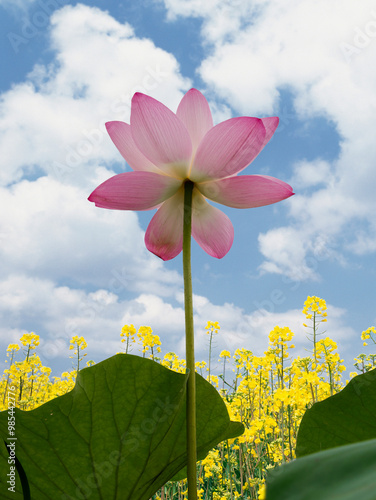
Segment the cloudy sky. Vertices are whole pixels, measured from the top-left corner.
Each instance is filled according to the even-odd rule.
[[[375,296],[376,212],[376,0],[163,0],[71,2],[63,0],[0,0],[0,262],[1,367],[8,342],[16,342],[23,333],[33,331],[42,337],[39,353],[44,363],[57,371],[71,368],[68,347],[71,335],[84,335],[89,345],[89,358],[98,361],[120,351],[120,328],[126,323],[150,326],[161,338],[163,352],[174,351],[184,357],[184,323],[181,256],[165,263],[147,251],[142,240],[152,212],[137,213],[102,210],[87,201],[88,194],[100,183],[116,173],[130,170],[106,134],[104,122],[115,120],[129,121],[131,96],[137,91],[149,94],[175,111],[184,93],[192,87],[200,89],[209,101],[216,124],[233,116],[280,116],[280,125],[272,140],[245,172],[272,175],[291,184],[296,195],[276,205],[248,210],[225,209],[236,230],[233,247],[223,260],[212,259],[193,242],[193,274],[197,359],[207,358],[206,321],[219,321],[222,330],[216,340],[215,359],[222,349],[248,348],[261,355],[267,347],[267,335],[275,325],[290,327],[296,334],[297,354],[304,355],[309,347],[301,310],[308,294],[324,298],[329,306],[326,334],[336,340],[349,368],[354,355],[366,350],[360,340],[361,332],[376,322]]]

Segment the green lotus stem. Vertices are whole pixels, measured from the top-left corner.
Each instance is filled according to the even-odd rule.
[[[187,429],[187,470],[188,492],[188,500],[197,500],[197,487],[196,468],[197,456],[196,433],[196,394],[194,340],[193,307],[192,290],[191,259],[191,237],[192,215],[192,203],[193,183],[190,181],[186,181],[184,187],[183,239],[183,266],[185,311],[186,349],[186,361],[189,374],[187,384],[187,411],[186,415]]]

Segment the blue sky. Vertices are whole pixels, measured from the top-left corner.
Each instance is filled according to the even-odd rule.
[[[296,355],[304,355],[308,347],[301,309],[308,294],[326,299],[329,313],[325,334],[336,340],[349,368],[354,356],[363,350],[360,333],[375,323],[376,183],[376,71],[376,8],[373,0],[363,0],[361,5],[351,0],[234,0],[146,0],[138,2],[71,2],[59,0],[0,0],[1,61],[0,88],[0,256],[2,264],[0,274],[0,345],[4,356],[8,343],[17,341],[23,333],[33,331],[41,336],[40,357],[57,372],[70,367],[68,345],[72,335],[84,335],[89,345],[89,358],[99,361],[119,351],[122,324],[149,325],[161,338],[163,352],[174,351],[184,357],[184,327],[181,256],[165,264],[144,248],[143,237],[152,213],[115,212],[97,209],[86,198],[101,181],[128,168],[105,132],[104,122],[114,120],[129,121],[130,101],[134,91],[146,92],[175,111],[186,90],[195,86],[208,98],[216,124],[232,116],[280,116],[280,125],[272,140],[245,172],[267,174],[291,183],[296,196],[275,205],[251,210],[224,209],[232,221],[236,232],[233,247],[222,261],[211,258],[193,242],[193,274],[197,359],[207,358],[206,322],[219,321],[222,330],[216,341],[216,357],[222,349],[248,348],[261,355],[267,347],[267,335],[275,325],[290,327],[295,333]]]

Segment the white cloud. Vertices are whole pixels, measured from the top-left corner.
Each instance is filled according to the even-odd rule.
[[[298,230],[292,227],[282,227],[280,228],[272,229],[266,233],[259,235],[258,239],[260,251],[266,259],[260,266],[260,270],[263,272],[283,274],[295,280],[299,281],[305,279],[309,279],[313,280],[317,279],[315,271],[307,265],[306,258],[309,242],[305,239],[305,235]]]
[[[315,160],[310,162],[306,160],[302,160],[295,164],[293,168],[293,176],[289,182],[293,185],[295,190],[308,187],[332,183],[332,179],[331,166],[329,162],[318,158]]]
[[[374,224],[368,231],[361,229],[357,231],[356,238],[352,241],[348,242],[347,248],[351,251],[357,255],[364,255],[371,254],[376,252],[376,224]]]
[[[143,325],[152,326],[155,333],[159,335],[164,343],[170,344],[170,348],[177,347],[174,339],[184,325],[184,313],[180,307],[175,308],[154,294],[141,294],[137,298],[129,300],[121,299],[119,295],[104,289],[98,289],[93,292],[88,292],[80,288],[70,288],[66,286],[59,286],[47,279],[34,278],[19,274],[10,276],[0,283],[0,315],[2,322],[1,348],[5,348],[8,343],[18,341],[23,332],[32,330],[41,337],[40,357],[46,362],[50,362],[54,358],[66,359],[70,337],[74,335],[84,336],[89,345],[90,355],[99,361],[121,350],[120,336],[122,325],[132,323],[138,328]]]
[[[244,23],[249,23],[249,19],[259,14],[260,8],[268,4],[271,0],[255,0],[251,1],[237,0],[210,0],[203,2],[200,0],[163,0],[167,11],[167,18],[174,21],[178,16],[204,18],[203,30],[205,41],[209,41],[215,44],[219,41],[223,42],[226,39],[231,39],[244,27]]]
[[[136,213],[127,211],[109,211],[96,208],[87,198],[96,183],[97,174],[93,184],[85,189],[69,185],[63,185],[50,177],[41,177],[34,181],[22,181],[7,189],[1,188],[0,210],[3,215],[0,224],[0,232],[2,243],[0,250],[1,260],[3,264],[0,276],[4,279],[8,274],[21,273],[61,281],[71,281],[105,287],[118,293],[125,290],[136,292],[147,291],[152,292],[157,290],[160,295],[172,295],[181,282],[181,278],[177,273],[164,268],[161,261],[146,250],[144,243],[144,233],[139,225]],[[106,172],[100,172],[101,178]]]

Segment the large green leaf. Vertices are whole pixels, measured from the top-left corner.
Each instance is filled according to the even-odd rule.
[[[376,439],[371,440],[330,449],[322,452],[311,454],[270,471],[267,477],[266,500],[376,500]]]
[[[26,473],[30,486],[32,500],[97,500],[128,499],[137,500],[148,499],[166,482],[186,466],[185,398],[187,375],[176,373],[150,360],[130,355],[120,354],[79,372],[74,390],[29,412],[16,410],[16,455]],[[225,405],[215,388],[196,373],[197,387],[197,433],[198,453],[201,458],[221,440],[241,434],[244,429],[242,425],[230,421]],[[20,479],[16,476],[16,493],[10,492],[5,481],[9,472],[8,453],[5,446],[0,446],[0,495],[1,499],[22,500]],[[7,412],[1,412],[0,417],[0,439],[7,440]]]
[[[376,438],[376,369],[353,378],[342,391],[323,401],[315,404],[307,410],[301,422],[297,438],[296,455],[300,456],[343,445]]]

